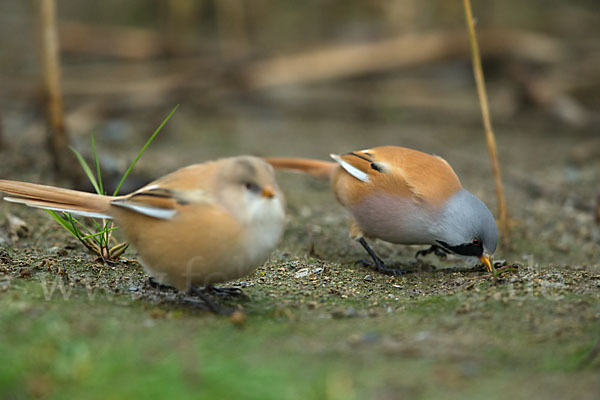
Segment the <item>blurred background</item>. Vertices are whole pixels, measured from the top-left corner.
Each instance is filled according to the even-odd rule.
[[[176,104],[182,105],[141,161],[128,190],[183,165],[238,153],[325,158],[329,154],[386,144],[406,146],[441,155],[453,165],[466,186],[494,208],[495,196],[475,86],[462,2],[441,0],[296,1],[290,0],[146,0],[87,2],[60,0],[56,2],[61,95],[65,118],[64,129],[71,144],[90,157],[90,135],[95,134],[103,167],[116,181],[144,142]],[[518,237],[547,239],[561,253],[572,254],[574,239],[586,260],[598,248],[593,226],[600,166],[600,53],[598,1],[582,0],[564,2],[500,0],[473,2],[492,115],[507,192],[509,211]],[[48,129],[42,84],[44,72],[39,1],[4,1],[0,3],[0,64],[1,176],[45,182],[61,180],[61,173],[53,173],[54,162],[46,140]],[[287,188],[293,194],[304,187],[296,181]],[[559,212],[569,217],[556,221]]]

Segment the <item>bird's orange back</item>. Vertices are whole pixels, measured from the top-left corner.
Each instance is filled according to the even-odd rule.
[[[345,205],[350,205],[359,203],[366,197],[380,191],[405,198],[411,198],[415,201],[437,208],[462,187],[459,179],[449,164],[442,158],[411,149],[395,146],[383,146],[339,155],[340,159],[366,174],[368,181],[361,181],[349,173],[342,167],[337,168],[332,174],[332,183],[334,191],[340,202]]]

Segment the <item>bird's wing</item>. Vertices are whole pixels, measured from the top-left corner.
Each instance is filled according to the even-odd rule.
[[[372,190],[382,191],[405,197],[410,197],[417,201],[423,201],[432,204],[439,204],[461,188],[460,181],[448,163],[440,157],[434,156],[414,150],[395,146],[383,146],[366,150],[356,151],[337,156],[331,155],[349,175],[365,183],[364,188],[365,193]]]
[[[111,205],[116,207],[123,208],[151,217],[161,219],[171,219],[178,214],[181,207],[191,204],[214,204],[214,198],[207,192],[201,189],[191,190],[174,190],[157,187],[152,187],[148,189],[141,189],[129,195],[111,201]]]
[[[177,170],[164,176],[149,184],[145,188],[161,187],[162,188],[177,190],[193,190],[202,189],[211,192],[214,190],[215,181],[220,165],[221,160],[212,161],[188,166]]]
[[[215,200],[212,194],[214,182],[212,171],[213,163],[204,163],[183,168],[165,176],[128,195],[117,198],[110,202],[112,206],[132,211],[140,214],[159,219],[171,219],[178,214],[182,207],[192,204],[214,204]]]

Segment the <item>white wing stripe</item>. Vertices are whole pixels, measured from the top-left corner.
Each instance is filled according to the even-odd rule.
[[[339,156],[334,154],[330,154],[330,157],[335,160],[339,165],[351,175],[356,178],[364,182],[369,182],[369,178],[367,174],[343,160]]]
[[[177,210],[152,207],[147,206],[130,202],[115,202],[117,201],[111,203],[112,205],[125,208],[139,213],[148,216],[159,219],[163,219],[167,220],[173,218],[177,214]]]

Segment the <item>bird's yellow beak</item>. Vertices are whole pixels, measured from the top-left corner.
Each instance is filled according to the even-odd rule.
[[[275,190],[270,186],[265,186],[262,190],[261,195],[262,197],[269,198],[269,199],[275,197]]]
[[[485,265],[488,271],[489,272],[491,273],[493,271],[491,263],[488,255],[485,254],[480,257],[480,261]]]

